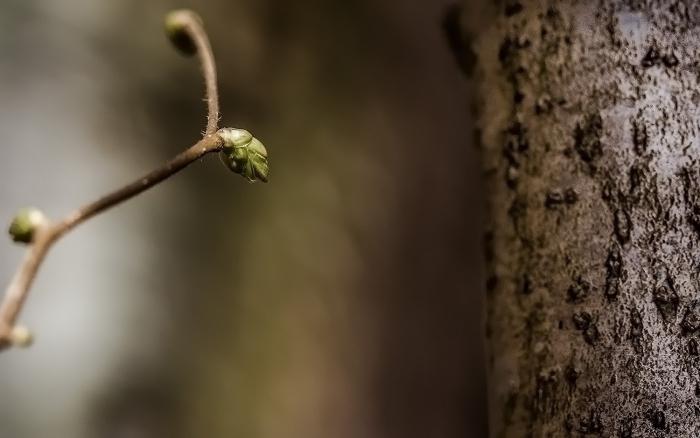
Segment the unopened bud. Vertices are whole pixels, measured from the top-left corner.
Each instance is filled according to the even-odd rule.
[[[18,212],[11,223],[8,231],[13,240],[20,243],[31,243],[33,240],[37,229],[47,224],[47,220],[43,213],[37,209],[33,208],[25,208]]]
[[[223,128],[218,131],[218,135],[223,139],[224,143],[223,149],[220,153],[220,157],[222,161],[230,170],[243,176],[251,182],[259,180],[267,183],[269,175],[268,155],[265,146],[257,139],[250,134],[247,130],[232,128]]]
[[[28,328],[24,326],[19,325],[12,328],[10,335],[10,341],[14,346],[22,348],[26,348],[32,345],[34,338],[33,334]]]
[[[198,14],[190,10],[184,9],[173,11],[167,14],[165,20],[165,31],[172,44],[182,53],[189,56],[194,55],[197,51],[197,47],[187,31],[187,25],[194,20],[201,24],[202,21]]]

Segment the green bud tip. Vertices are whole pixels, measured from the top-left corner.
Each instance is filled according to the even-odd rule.
[[[11,344],[17,347],[24,348],[31,346],[34,340],[34,337],[31,331],[26,327],[19,325],[12,328],[10,335],[10,340]]]
[[[196,45],[186,30],[187,25],[193,20],[203,23],[198,14],[190,10],[184,9],[172,11],[165,16],[165,31],[172,44],[183,54],[189,56],[194,55],[197,51]]]
[[[223,149],[219,154],[222,161],[230,170],[241,175],[249,181],[252,182],[259,180],[263,182],[268,182],[269,173],[268,156],[265,146],[245,129],[227,128],[223,128],[218,131],[218,135],[223,139],[224,143]]]
[[[8,231],[13,240],[14,241],[20,243],[31,243],[38,228],[47,224],[47,220],[43,213],[37,209],[33,208],[25,208],[18,212],[11,223]]]

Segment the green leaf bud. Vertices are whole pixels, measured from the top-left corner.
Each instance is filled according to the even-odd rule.
[[[48,221],[42,212],[34,208],[25,208],[18,212],[10,224],[8,231],[14,242],[27,244],[32,242],[37,229],[46,225]]]
[[[219,155],[223,163],[232,171],[241,175],[245,178],[252,182],[259,180],[263,182],[268,182],[269,173],[268,158],[267,150],[263,144],[246,130],[233,128],[224,128],[218,131],[218,135],[223,139],[224,145],[222,150]]]

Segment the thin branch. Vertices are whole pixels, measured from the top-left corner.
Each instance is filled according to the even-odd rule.
[[[129,199],[158,184],[207,154],[221,151],[225,142],[217,132],[219,108],[215,63],[207,35],[203,28],[201,20],[193,11],[177,11],[170,14],[168,21],[172,18],[175,22],[166,24],[166,26],[174,24],[176,31],[184,31],[196,48],[205,81],[208,106],[208,121],[205,135],[200,141],[149,173],[131,183],[79,208],[60,221],[40,223],[35,227],[29,249],[7,288],[0,307],[0,349],[13,345],[13,334],[18,317],[39,269],[48,252],[56,241],[78,225],[96,215]]]
[[[96,215],[147,190],[173,175],[208,153],[221,151],[223,144],[223,140],[218,134],[210,134],[160,167],[127,185],[95,201],[80,208],[60,222],[56,224],[58,236],[66,233],[79,224]],[[3,315],[0,310],[0,317]]]
[[[193,21],[191,25],[187,28],[191,30],[191,35],[197,47],[197,53],[200,61],[202,73],[205,80],[206,96],[208,111],[207,127],[204,135],[212,135],[217,131],[220,114],[218,93],[217,72],[213,52],[207,35],[199,21]]]
[[[183,32],[188,39],[184,43],[187,46],[181,47],[186,53],[195,52],[199,60],[202,73],[205,80],[206,98],[208,109],[208,120],[205,135],[213,134],[217,131],[219,118],[219,103],[216,65],[212,49],[206,32],[203,27],[202,21],[198,14],[189,10],[179,10],[170,13],[166,21],[166,26],[170,26],[171,38],[175,39],[179,38],[179,32]],[[176,45],[183,44],[183,41],[175,42]]]

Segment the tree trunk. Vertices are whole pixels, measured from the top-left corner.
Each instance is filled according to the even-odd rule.
[[[610,437],[700,437],[700,358],[696,333],[700,327],[698,260],[700,256],[699,113],[698,77],[700,5],[692,1],[528,1],[497,2],[491,19],[473,41],[479,97],[479,134],[489,191],[489,221],[486,234],[487,314],[490,425],[492,437],[575,437],[588,435]]]

